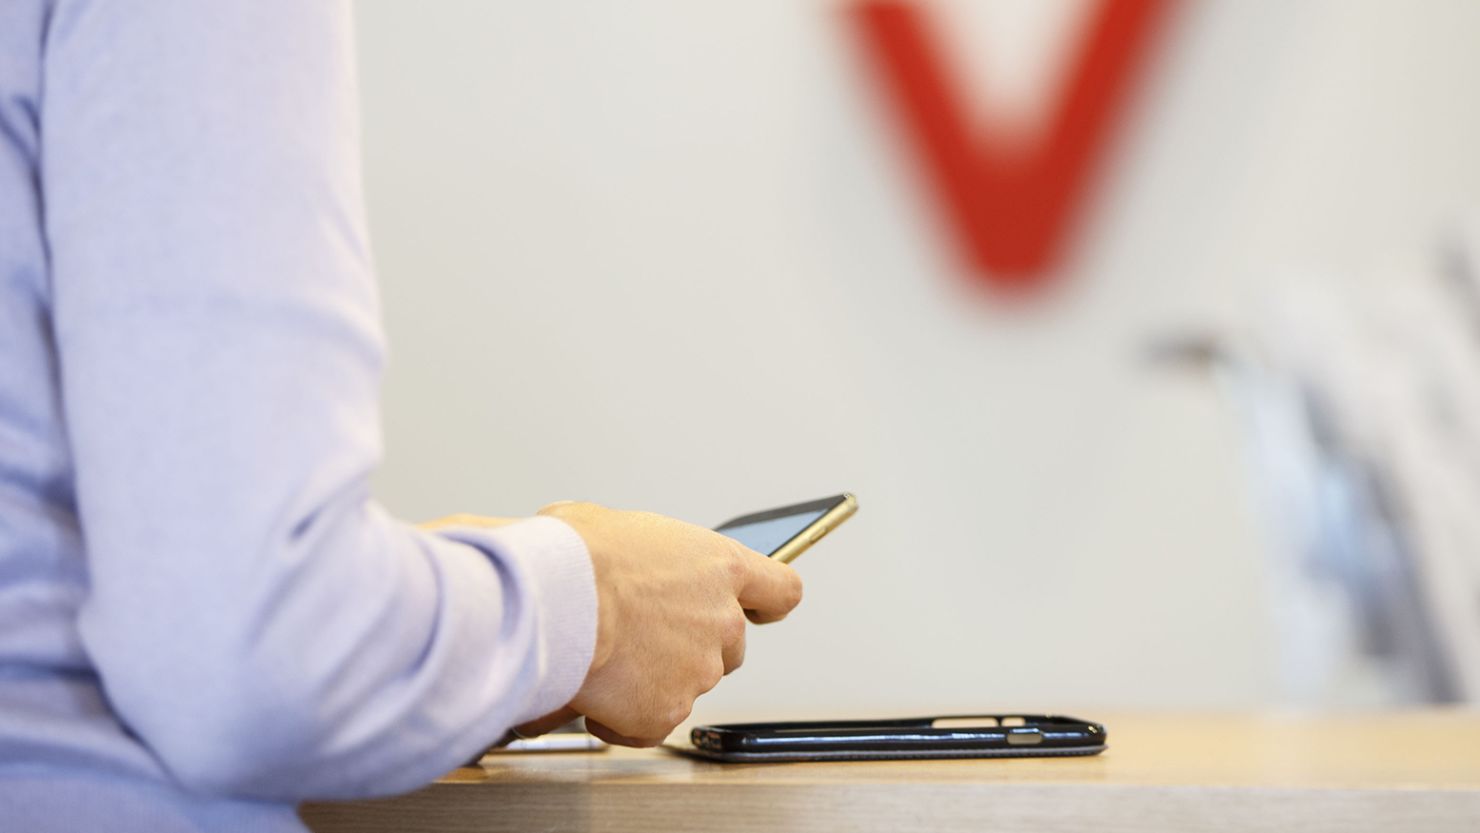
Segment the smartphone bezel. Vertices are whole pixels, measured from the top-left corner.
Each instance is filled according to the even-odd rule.
[[[715,528],[718,533],[727,529],[821,510],[825,512],[782,544],[768,556],[782,563],[789,563],[856,512],[857,500],[850,492],[740,516],[727,521]]]

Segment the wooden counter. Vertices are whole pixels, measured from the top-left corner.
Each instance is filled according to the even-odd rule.
[[[1143,716],[1086,715],[1106,723],[1111,747],[1101,756],[1087,758],[739,765],[695,761],[661,749],[486,757],[481,767],[459,769],[424,790],[389,800],[305,806],[302,816],[315,831],[749,831],[767,833],[786,831],[1253,831],[1480,831],[1480,711],[1458,710],[1323,717]]]

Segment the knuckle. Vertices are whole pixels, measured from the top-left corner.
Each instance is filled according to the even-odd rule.
[[[748,576],[749,566],[739,551],[732,549],[727,549],[722,563],[725,577],[733,583],[743,582]]]
[[[692,710],[692,700],[685,698],[672,704],[666,711],[663,721],[665,725],[659,735],[665,737],[688,718]]]
[[[701,694],[709,691],[715,688],[723,678],[726,672],[723,660],[716,660],[708,666],[701,681]],[[738,661],[735,666],[738,667]]]
[[[725,616],[721,625],[721,634],[722,644],[727,647],[738,644],[743,646],[745,639],[747,621],[742,611],[737,608]]]

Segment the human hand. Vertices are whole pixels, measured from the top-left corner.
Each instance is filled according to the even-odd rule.
[[[718,533],[653,513],[617,511],[589,503],[554,503],[539,512],[567,522],[585,541],[594,567],[598,597],[598,633],[592,665],[570,708],[587,717],[588,730],[610,743],[632,746],[658,745],[691,712],[693,701],[743,662],[747,618],[758,623],[781,620],[801,601],[802,582],[789,566],[771,560]]]

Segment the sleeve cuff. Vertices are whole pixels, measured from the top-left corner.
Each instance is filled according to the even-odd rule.
[[[533,607],[537,623],[538,682],[515,720],[514,726],[566,707],[582,685],[593,658],[597,628],[597,596],[593,566],[584,541],[574,529],[559,519],[541,516],[497,528],[455,527],[438,530],[436,534],[476,547],[509,563],[527,583],[527,603]]]

